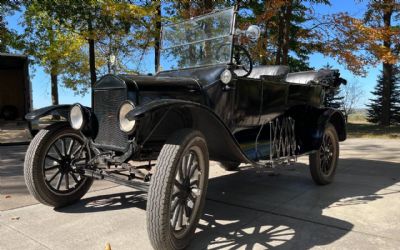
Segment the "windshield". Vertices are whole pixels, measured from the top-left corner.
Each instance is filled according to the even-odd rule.
[[[233,36],[233,29],[234,9],[230,8],[225,10],[191,19],[180,23],[164,26],[162,30],[162,38],[160,54],[160,67],[159,71],[163,71],[180,69],[228,63],[231,61],[231,56]]]

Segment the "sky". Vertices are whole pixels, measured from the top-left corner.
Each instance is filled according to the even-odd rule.
[[[357,108],[365,108],[365,106],[372,97],[371,92],[376,84],[377,76],[380,74],[381,66],[367,68],[368,74],[364,77],[356,76],[346,69],[345,65],[340,64],[332,58],[326,57],[319,53],[315,53],[310,56],[309,62],[311,67],[317,69],[321,68],[328,63],[335,69],[339,69],[341,76],[349,82],[358,82],[364,93],[357,104]],[[30,67],[30,74],[32,87],[33,105],[34,109],[51,105],[50,76],[44,72],[41,67],[34,65]],[[354,16],[360,16],[366,10],[365,3],[359,3],[359,1],[349,0],[331,0],[331,6],[321,5],[315,5],[314,10],[317,15],[321,15],[330,14],[338,12],[348,12]],[[73,91],[62,86],[59,86],[59,100],[60,104],[65,104],[80,103],[87,106],[91,106],[91,101],[90,92],[83,96],[74,94]],[[140,67],[143,73],[154,73],[153,53],[148,53],[145,57]],[[21,23],[21,17],[20,13],[15,13],[14,15],[7,18],[10,28],[22,33]]]

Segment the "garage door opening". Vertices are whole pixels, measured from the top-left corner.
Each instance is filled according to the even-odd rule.
[[[24,116],[30,111],[32,107],[31,88],[29,78],[28,60],[27,56],[21,55],[4,54],[0,53],[0,144],[28,141],[30,136],[29,129],[29,124],[25,121]]]

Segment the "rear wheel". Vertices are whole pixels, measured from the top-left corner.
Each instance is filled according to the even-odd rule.
[[[337,133],[335,128],[332,124],[328,124],[325,129],[321,145],[319,149],[314,153],[309,156],[310,167],[311,175],[315,183],[320,185],[324,185],[328,184],[332,182],[334,178],[338,162],[339,152],[339,142]]]
[[[84,145],[83,139],[78,132],[69,127],[69,125],[64,123],[58,123],[41,130],[34,138],[30,144],[26,156],[24,166],[24,172],[25,182],[31,194],[40,202],[46,205],[55,207],[59,207],[71,204],[79,200],[89,190],[93,180],[80,174],[75,166],[86,164],[90,159],[90,155],[89,151]]]
[[[203,210],[208,182],[209,159],[207,145],[203,136],[200,132],[188,129],[184,129],[171,136],[163,147],[158,158],[155,174],[153,175],[148,194],[147,209],[147,228],[150,240],[154,249],[182,249],[187,247],[193,235]]]

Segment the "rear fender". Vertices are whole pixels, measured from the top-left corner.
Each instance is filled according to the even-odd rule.
[[[315,149],[317,149],[321,146],[324,132],[326,127],[329,125],[327,124],[331,124],[335,127],[338,137],[339,141],[342,141],[346,140],[347,136],[346,125],[345,119],[343,115],[340,111],[330,108],[326,108],[322,110],[318,118],[317,123],[317,127],[314,135]]]
[[[171,99],[165,99],[163,100],[156,100],[142,106],[138,106],[127,115],[128,120],[138,120],[138,143],[145,147],[150,144],[158,144],[161,146],[169,136],[178,129],[191,128],[200,131],[205,137],[209,150],[210,158],[214,160],[253,163],[245,155],[240,148],[238,143],[224,123],[212,110],[205,106],[193,102]]]

